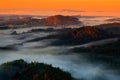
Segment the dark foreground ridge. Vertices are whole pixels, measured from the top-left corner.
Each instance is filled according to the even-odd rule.
[[[0,80],[73,80],[73,79],[69,73],[63,71],[58,68],[55,68],[50,65],[45,64],[41,63],[35,62],[28,63],[21,59],[20,60],[16,60],[11,62],[3,63],[5,64],[0,65]]]

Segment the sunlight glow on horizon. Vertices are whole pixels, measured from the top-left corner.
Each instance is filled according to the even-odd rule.
[[[119,6],[120,0],[5,0],[0,2],[0,14],[25,14],[42,15],[61,14],[72,15],[70,14],[77,15],[100,15],[104,16],[108,15],[115,16],[120,16],[120,9],[119,11],[120,5]]]

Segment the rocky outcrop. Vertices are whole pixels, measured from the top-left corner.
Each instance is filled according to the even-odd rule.
[[[81,24],[81,23],[78,18],[70,16],[67,16],[57,15],[55,16],[51,16],[47,18],[41,19],[41,23],[44,25],[49,26],[61,26],[72,25],[76,25]]]

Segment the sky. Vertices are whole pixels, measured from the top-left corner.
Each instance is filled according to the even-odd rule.
[[[22,14],[39,15],[53,15],[57,14],[72,15],[87,15],[108,16],[120,16],[120,0],[1,0],[0,3],[0,14]]]

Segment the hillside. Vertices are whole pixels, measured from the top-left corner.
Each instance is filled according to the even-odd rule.
[[[81,23],[78,18],[70,16],[56,15],[55,16],[51,16],[46,18],[41,19],[41,23],[44,25],[51,26],[63,26],[72,25],[76,25],[81,24]]]
[[[109,23],[107,24],[103,24],[95,26],[94,27],[103,29],[110,32],[114,34],[120,34],[120,23]]]
[[[82,37],[94,37],[92,38],[97,37],[95,38],[99,37],[108,35],[109,34],[105,31],[101,29],[96,28],[88,26],[87,27],[83,27],[73,30],[72,33],[74,37],[79,37],[77,38]]]
[[[100,55],[98,54],[106,56],[110,55],[108,56],[119,56],[120,54],[119,55],[120,51],[120,40],[117,41],[105,44],[97,45],[92,45],[85,47],[78,47],[73,49],[73,52],[81,52],[85,53],[83,52],[88,53],[92,53]]]
[[[101,29],[92,27],[83,27],[79,28],[66,30],[61,30],[61,33],[60,31],[55,34],[50,35],[40,38],[39,37],[25,42],[34,42],[47,39],[54,39],[56,40],[52,42],[51,45],[78,45],[93,41],[102,40],[103,39],[112,38],[116,36],[112,35],[109,33]]]
[[[39,18],[35,18],[31,16],[30,17],[26,16],[22,17],[21,16],[13,17],[8,17],[10,18],[6,20],[5,21],[3,17],[1,20],[0,25],[0,30],[6,29],[10,29],[13,28],[11,29],[20,28],[32,27],[39,26],[58,26],[62,27],[72,25],[79,25],[83,23],[81,22],[80,22],[78,18],[71,16],[56,15],[54,16],[50,16],[46,18],[41,18],[43,19]]]
[[[73,80],[73,79],[69,73],[63,71],[58,68],[55,68],[50,65],[45,64],[41,63],[35,62],[28,63],[21,59],[22,60],[17,60],[10,62],[5,63],[1,65],[0,66],[0,80]]]

